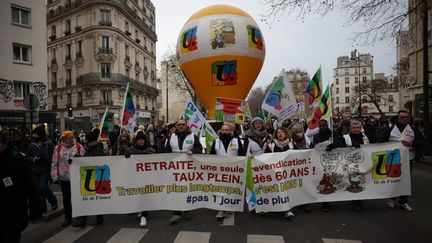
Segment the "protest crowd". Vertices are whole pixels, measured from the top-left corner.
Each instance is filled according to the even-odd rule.
[[[333,118],[329,123],[324,119],[319,120],[319,128],[313,136],[307,136],[307,123],[297,119],[286,119],[278,126],[277,120],[256,117],[248,121],[248,129],[242,133],[237,130],[234,123],[224,122],[218,133],[218,137],[212,144],[210,149],[206,150],[200,142],[200,138],[192,132],[186,119],[182,118],[175,123],[165,125],[161,127],[157,125],[137,126],[132,133],[116,124],[105,138],[101,138],[102,131],[96,127],[83,136],[73,131],[63,131],[54,143],[49,140],[43,126],[38,126],[32,130],[32,141],[28,146],[26,154],[19,153],[10,146],[7,134],[2,134],[0,138],[0,171],[3,182],[0,188],[0,193],[5,200],[0,200],[2,213],[8,220],[2,220],[2,242],[15,242],[26,227],[29,220],[35,220],[48,210],[56,210],[59,203],[50,188],[50,183],[59,183],[63,197],[64,217],[63,226],[86,228],[86,215],[72,219],[71,187],[69,167],[75,157],[96,156],[123,155],[127,158],[137,154],[174,153],[199,154],[206,153],[224,156],[255,156],[265,153],[277,153],[289,150],[322,148],[328,151],[342,147],[353,147],[358,148],[362,145],[392,141],[399,141],[410,150],[409,164],[412,171],[413,161],[422,159],[422,146],[427,142],[420,121],[411,121],[408,111],[400,110],[396,117],[390,119],[384,118],[377,120],[371,116],[365,119],[353,119],[350,114],[345,114],[339,119]],[[389,208],[399,207],[408,211],[413,211],[406,195],[398,198],[388,198],[387,203]],[[168,223],[173,224],[192,217],[189,211],[174,211]],[[299,207],[305,212],[311,212],[311,206],[307,204],[282,213],[284,218],[291,220]],[[147,212],[139,212],[139,226],[147,226]],[[352,201],[354,211],[361,211],[363,207],[362,201]],[[231,213],[219,210],[216,215],[216,219],[222,219]],[[331,208],[330,203],[322,203],[322,210],[327,213]],[[104,215],[97,215],[96,225],[104,223]]]

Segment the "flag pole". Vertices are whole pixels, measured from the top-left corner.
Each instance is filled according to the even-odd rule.
[[[129,90],[129,84],[130,84],[128,81],[124,97],[123,108],[122,106],[121,116],[120,123],[122,129],[123,127],[124,112],[125,108],[127,99],[127,95]]]
[[[106,109],[101,120],[99,124],[99,135],[98,139],[102,138],[101,137],[102,132],[104,123],[105,121],[108,110],[108,106],[106,106]]]

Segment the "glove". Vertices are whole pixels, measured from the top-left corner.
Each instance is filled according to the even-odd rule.
[[[331,151],[336,148],[338,147],[333,143],[332,143],[328,145],[326,149],[326,151]]]
[[[125,153],[125,158],[130,158],[131,156],[131,154]]]
[[[355,148],[360,148],[360,144],[358,144],[353,147]]]

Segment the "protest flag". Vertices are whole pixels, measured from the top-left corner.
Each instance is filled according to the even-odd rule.
[[[136,112],[131,92],[129,82],[127,85],[125,96],[122,113],[122,117],[121,121],[122,121],[121,125],[122,129],[128,130],[131,135],[135,134],[134,133],[134,130],[137,124],[136,123]]]
[[[254,190],[254,186],[252,168],[252,156],[249,156],[247,162],[246,182],[246,200],[248,204],[248,208],[250,212],[251,211],[255,208],[257,200],[256,199],[256,195]]]
[[[319,104],[320,106],[320,101],[323,94],[322,93],[322,84],[321,71],[321,67],[319,67],[319,68],[314,75],[310,81],[306,89],[307,96],[308,96],[309,105],[311,108],[314,112],[316,108]]]
[[[318,106],[315,110],[311,119],[308,124],[308,128],[306,132],[307,137],[311,137],[319,132],[319,121],[323,119],[327,120],[328,124],[330,124],[331,114],[332,114],[331,109],[331,102],[330,95],[329,86],[327,86],[325,91],[321,98],[321,100]]]
[[[99,124],[99,131],[100,129],[99,139],[108,139],[109,133],[112,129],[112,126],[108,120],[108,107],[106,107],[106,109]]]

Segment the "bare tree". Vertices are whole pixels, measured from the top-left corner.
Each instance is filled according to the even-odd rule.
[[[252,117],[256,117],[258,114],[266,94],[264,89],[261,87],[254,87],[250,92],[247,98],[247,102],[249,106],[249,107]]]
[[[361,87],[357,86],[353,87],[353,93],[351,101],[351,107],[359,107],[360,94],[362,99],[362,104],[369,103],[374,105],[377,109],[381,116],[385,115],[381,108],[382,106],[387,105],[393,105],[394,101],[388,99],[387,97],[388,91],[394,90],[396,88],[391,87],[387,81],[383,80],[370,80],[361,83]]]
[[[330,12],[334,10],[343,13],[347,15],[346,25],[362,24],[364,28],[362,31],[356,33],[353,40],[363,40],[363,44],[368,44],[373,43],[378,40],[391,39],[395,39],[398,31],[406,28],[409,14],[418,12],[417,9],[421,6],[423,1],[417,1],[411,9],[408,9],[408,1],[406,0],[314,0],[263,0],[264,4],[270,7],[265,17],[265,22],[270,23],[284,14],[295,14],[297,19],[303,19],[308,15],[316,15],[323,17]]]

